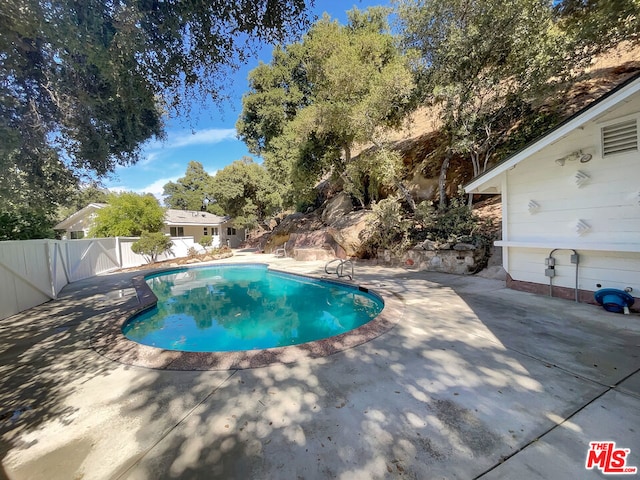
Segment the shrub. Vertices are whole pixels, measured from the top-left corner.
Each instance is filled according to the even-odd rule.
[[[198,243],[202,246],[204,247],[208,247],[212,245],[213,239],[211,236],[207,235],[206,235],[202,237],[201,238]]]
[[[481,220],[468,205],[466,196],[461,190],[456,197],[452,198],[449,205],[443,209],[436,209],[431,202],[422,202],[417,206],[415,217],[417,227],[412,233],[413,239],[418,241],[429,239],[441,245],[448,244],[452,246],[460,242],[473,244],[483,253],[481,258],[476,258],[477,270],[484,268],[490,255],[490,248],[496,237],[496,230],[491,220]]]
[[[377,250],[382,249],[390,250],[394,253],[400,253],[408,249],[410,245],[410,240],[409,233],[411,222],[404,217],[400,202],[395,198],[387,198],[373,205],[372,210],[373,219],[370,225],[367,247],[370,255],[375,256]]]
[[[171,238],[160,232],[155,232],[151,233],[147,232],[143,232],[139,240],[133,243],[131,248],[134,253],[144,255],[148,263],[154,263],[159,255],[170,250],[172,245]]]
[[[466,242],[478,245],[484,244],[493,238],[491,222],[483,222],[467,204],[467,199],[462,191],[457,196],[452,198],[448,206],[442,209],[436,209],[430,201],[421,202],[417,207],[415,217],[418,228],[414,234],[415,239],[429,239],[437,242],[448,243]]]
[[[189,247],[187,250],[187,257],[191,259],[197,257],[198,255],[198,251],[194,248],[196,247]]]

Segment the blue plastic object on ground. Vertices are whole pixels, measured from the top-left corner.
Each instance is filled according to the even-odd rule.
[[[618,313],[622,313],[625,307],[629,307],[633,305],[635,300],[631,295],[624,291],[618,289],[608,288],[602,289],[595,292],[594,296],[596,301],[603,306],[604,309],[610,312]]]

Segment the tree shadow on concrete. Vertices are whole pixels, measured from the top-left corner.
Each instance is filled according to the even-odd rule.
[[[82,383],[94,378],[108,376],[116,365],[96,358],[88,359],[90,334],[97,322],[106,321],[119,311],[137,300],[130,288],[131,273],[104,277],[98,281],[83,281],[68,285],[59,298],[0,321],[0,376],[3,380],[0,384],[0,459],[4,460],[10,449],[25,451],[38,444],[37,430],[48,424],[53,424],[62,429],[73,423],[80,408],[64,401],[75,392]],[[83,449],[76,446],[75,461],[81,462],[80,453]],[[43,472],[53,478],[52,473]]]
[[[393,330],[368,343],[322,359],[235,372],[227,382],[211,390],[211,395],[126,471],[119,472],[121,478],[389,478],[402,475],[411,478],[475,478],[554,426],[558,418],[566,418],[585,402],[601,393],[605,388],[506,347],[469,305],[449,287],[401,272],[384,280],[386,286],[407,300],[406,316]],[[138,432],[139,441],[145,441],[145,428]],[[144,395],[145,391],[134,388],[129,394]],[[134,410],[125,413],[135,417],[143,412]],[[169,397],[150,401],[171,401]]]
[[[330,356],[255,369],[208,372],[180,372],[127,367],[100,357],[89,349],[88,339],[97,322],[108,321],[137,300],[127,293],[134,272],[70,285],[59,301],[42,305],[0,323],[3,412],[19,415],[1,420],[1,453],[5,470],[34,478],[148,478],[475,478],[541,435],[606,388],[571,371],[560,355],[582,329],[573,319],[568,326],[548,312],[540,317],[528,304],[518,304],[508,293],[490,294],[471,284],[456,285],[456,276],[419,275],[399,269],[381,271],[364,266],[356,270],[356,282],[387,290],[404,299],[406,309],[395,328],[367,343]],[[41,444],[53,435],[59,435],[59,449],[45,450]],[[7,458],[28,463],[15,466],[4,462]],[[524,323],[521,339],[513,326]]]

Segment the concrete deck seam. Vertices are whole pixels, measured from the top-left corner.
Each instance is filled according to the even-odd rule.
[[[205,402],[217,391],[231,379],[239,370],[233,370],[232,373],[219,384],[199,402],[194,406],[178,421],[163,434],[148,448],[139,455],[138,459],[134,462],[119,475],[112,480],[121,480],[135,467],[161,442],[168,436],[179,426],[199,407]]]
[[[640,372],[640,368],[639,368],[622,379],[612,386],[607,386],[606,390],[599,394],[576,410],[563,420],[563,421],[552,426],[541,434],[507,456],[504,457],[494,465],[477,476],[472,479],[477,480],[481,478],[508,461],[510,459],[547,435],[570,420],[576,415],[609,392],[614,390],[620,393],[624,393],[616,389],[617,386],[632,376]]]
[[[541,434],[507,456],[501,458],[501,460],[494,465],[477,476],[472,479],[476,480],[480,479],[524,450],[528,447],[537,442],[575,416],[575,415],[612,390],[612,387],[608,387],[607,389],[596,396],[588,402],[580,407],[563,420],[563,421],[552,426]]]

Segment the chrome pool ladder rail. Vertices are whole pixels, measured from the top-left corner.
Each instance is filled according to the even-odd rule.
[[[336,274],[338,278],[342,278],[347,277],[351,280],[353,280],[354,274],[354,267],[353,262],[349,259],[333,259],[328,262],[325,266],[325,273],[330,274],[328,275]],[[345,265],[350,268],[351,273],[344,273]],[[337,262],[337,265],[331,265]]]

